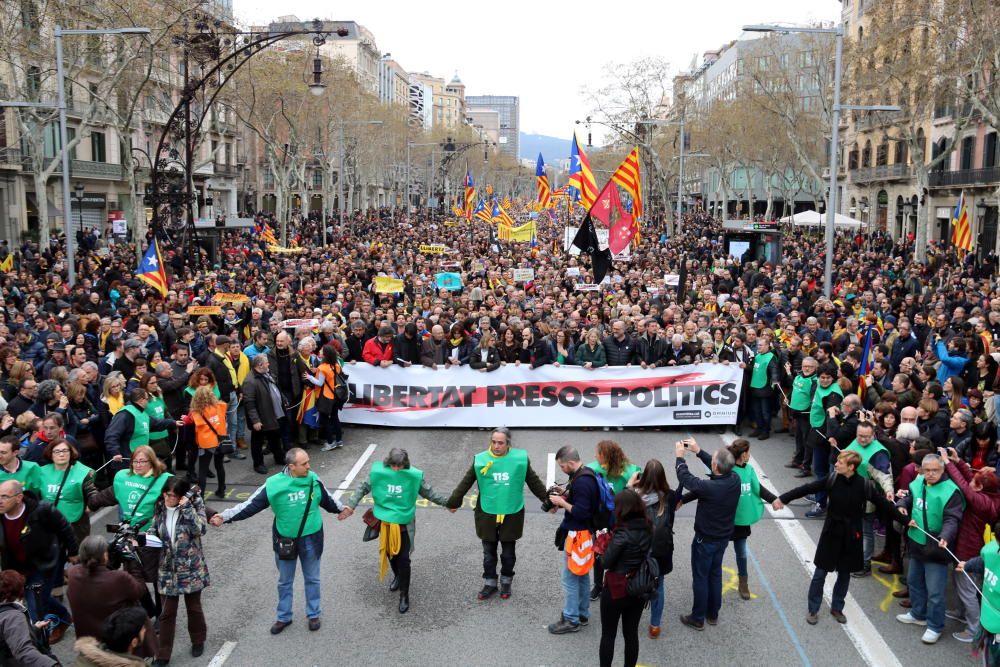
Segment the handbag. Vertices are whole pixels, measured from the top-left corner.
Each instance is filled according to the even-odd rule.
[[[298,553],[297,547],[298,541],[301,537],[308,516],[311,509],[312,498],[315,481],[310,484],[310,492],[307,501],[306,509],[301,520],[296,538],[289,538],[279,536],[277,540],[277,552],[279,560],[296,560]]]
[[[373,541],[380,536],[381,521],[374,515],[373,508],[368,508],[362,517],[362,520],[366,526],[363,535],[363,542]]]
[[[234,453],[235,449],[231,440],[228,439],[228,435],[225,440],[216,430],[209,420],[205,419],[203,415],[202,418],[205,423],[210,429],[216,437],[218,441],[218,453],[224,456],[230,455]]]
[[[611,532],[605,529],[597,533],[597,534],[594,540],[593,549],[594,553],[599,556],[604,554],[608,546],[611,542],[612,538]]]

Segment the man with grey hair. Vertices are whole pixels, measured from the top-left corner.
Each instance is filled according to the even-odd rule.
[[[734,530],[735,515],[741,492],[741,479],[732,472],[735,463],[732,453],[726,448],[719,449],[711,456],[701,450],[692,437],[675,443],[676,471],[679,484],[690,491],[692,498],[698,500],[691,554],[693,604],[691,613],[680,617],[681,623],[697,630],[703,630],[706,621],[711,625],[717,624],[721,606],[723,557]],[[689,450],[712,470],[708,480],[700,479],[690,472],[684,458]]]
[[[526,450],[513,448],[510,429],[499,427],[492,430],[488,449],[476,455],[466,473],[449,497],[447,507],[454,509],[462,506],[465,495],[474,483],[478,485],[478,495],[474,510],[476,532],[483,545],[483,573],[484,585],[477,598],[483,601],[500,591],[501,600],[510,598],[516,560],[515,544],[523,534],[524,518],[524,488],[525,484],[540,501],[547,502],[545,485],[532,468]],[[497,576],[498,545],[501,551],[499,559],[500,570],[499,589]]]
[[[319,631],[321,610],[320,565],[324,543],[323,522],[319,509],[346,516],[345,508],[332,495],[311,468],[308,452],[300,448],[292,448],[286,455],[286,467],[255,490],[246,501],[211,518],[212,526],[221,527],[224,523],[245,520],[268,508],[275,514],[272,529],[272,545],[279,574],[277,617],[270,630],[272,635],[280,634],[293,621],[293,587],[297,560],[300,562],[304,580],[308,626],[310,631]]]
[[[287,422],[289,409],[276,382],[270,373],[270,359],[266,353],[255,355],[251,361],[251,372],[242,385],[243,393],[243,403],[251,429],[251,439],[250,446],[253,469],[260,474],[268,474],[263,458],[263,446],[265,442],[272,454],[276,465],[282,465],[285,453],[281,437],[282,421]]]

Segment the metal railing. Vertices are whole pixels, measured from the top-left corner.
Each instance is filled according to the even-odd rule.
[[[8,147],[0,147],[0,164],[7,165],[22,165],[22,160],[20,148],[6,146]]]
[[[912,174],[912,167],[905,164],[894,164],[856,169],[850,171],[851,180],[857,182],[865,182],[904,179],[910,178]]]
[[[76,177],[106,180],[115,180],[119,181],[124,179],[124,170],[121,164],[72,159],[70,163],[70,176]],[[25,170],[31,171],[33,167],[32,159],[30,153],[25,153],[21,155],[20,163]],[[52,174],[62,174],[61,163],[56,166]],[[46,162],[55,158],[46,156]]]
[[[995,184],[1000,183],[1000,165],[988,168],[947,171],[934,171],[929,174],[929,187],[944,187],[975,184],[980,185]]]

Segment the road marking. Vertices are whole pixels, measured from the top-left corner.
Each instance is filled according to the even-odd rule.
[[[779,601],[764,572],[749,546],[747,548],[747,556],[753,566],[762,586],[765,588],[793,644],[803,663],[804,667],[811,667],[812,665],[798,636],[791,625],[783,608]]]
[[[724,566],[722,569],[727,578],[723,581],[722,594],[723,595],[730,592],[738,591],[739,583],[739,576],[737,570],[729,567]],[[759,598],[757,594],[751,592],[751,599]]]
[[[880,605],[881,612],[888,613],[894,598],[893,593],[903,588],[898,574],[894,574],[888,577],[878,572],[877,567],[873,567],[871,576],[888,590]]]
[[[547,465],[546,488],[550,488],[554,485],[555,479],[556,455],[555,453],[548,453],[547,458]]]
[[[378,445],[375,443],[371,443],[355,464],[333,494],[333,499],[338,502],[345,491],[348,490],[354,479],[367,462]]]
[[[858,652],[868,665],[875,667],[902,667],[902,664],[868,617],[849,592],[845,601],[844,612],[848,619],[848,623],[842,626]],[[805,529],[790,510],[786,508],[776,512],[770,505],[765,505],[767,511],[771,516],[785,520],[775,522],[802,565],[811,577],[815,569],[812,559],[815,553],[816,545]],[[824,589],[824,599],[829,604],[832,598],[832,591],[835,577],[828,577]],[[758,462],[751,456],[749,462],[762,481],[769,478]],[[733,436],[728,433],[721,437],[726,446],[732,442]]]
[[[231,641],[226,641],[210,662],[207,667],[222,667],[235,648],[237,642]]]

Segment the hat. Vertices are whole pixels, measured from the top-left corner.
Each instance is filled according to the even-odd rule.
[[[60,342],[53,345],[50,349],[51,352],[66,352],[66,346]]]
[[[889,315],[884,318],[884,322],[886,323],[890,323],[894,325],[896,325],[898,321],[896,317],[892,315]]]
[[[56,300],[56,307],[60,310],[66,310],[71,308],[70,304],[63,300]]]
[[[220,345],[225,345],[230,344],[233,342],[231,338],[225,335],[221,335],[216,337],[215,341],[217,346]]]

